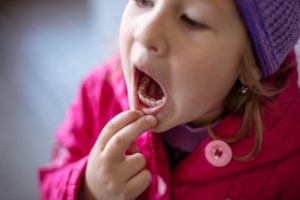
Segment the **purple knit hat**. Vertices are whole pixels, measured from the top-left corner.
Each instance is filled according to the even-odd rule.
[[[294,47],[300,35],[300,0],[236,0],[236,3],[241,13],[243,19],[246,25],[254,48],[256,59],[262,71],[264,78],[276,71],[281,65],[288,54]]]

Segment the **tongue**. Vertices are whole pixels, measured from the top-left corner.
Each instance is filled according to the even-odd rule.
[[[146,92],[147,96],[148,96],[153,99],[158,100],[162,99],[164,96],[164,94],[161,88],[156,81],[155,81],[150,77],[145,74],[143,75],[146,76],[141,78],[141,79],[145,78],[145,77],[149,79],[149,81],[147,85],[146,86]]]

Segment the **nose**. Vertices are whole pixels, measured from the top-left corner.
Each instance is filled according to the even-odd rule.
[[[154,13],[150,13],[145,16],[144,20],[142,20],[142,23],[138,24],[138,25],[134,33],[134,39],[142,45],[148,52],[157,56],[162,56],[166,54],[168,49],[167,36],[166,30],[164,24],[164,17],[160,14]]]

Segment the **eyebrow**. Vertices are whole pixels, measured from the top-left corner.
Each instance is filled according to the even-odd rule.
[[[226,12],[225,12],[223,7],[215,1],[213,0],[188,0],[186,3],[188,4],[189,2],[192,3],[193,7],[195,7],[195,9],[199,9],[200,11],[202,10],[203,17],[206,16],[212,16],[209,18],[212,18],[216,20],[219,20],[220,18],[224,18],[224,16],[227,16]],[[221,0],[219,1],[223,1],[225,0]],[[186,0],[182,0],[184,1]]]
[[[221,17],[223,16],[221,15],[228,15],[225,12],[223,7],[214,0],[193,0],[188,2],[193,2],[193,5],[194,3],[195,7],[197,7],[202,8],[200,7],[205,7],[206,10],[208,10],[208,12],[216,16]],[[223,1],[225,0],[220,0]]]

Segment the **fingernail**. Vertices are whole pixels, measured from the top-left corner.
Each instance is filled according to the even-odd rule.
[[[157,123],[157,119],[152,115],[148,115],[144,117],[146,118],[146,119],[149,123],[153,124],[156,124]]]

